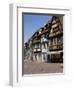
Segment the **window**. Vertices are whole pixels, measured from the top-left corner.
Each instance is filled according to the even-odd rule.
[[[40,48],[40,44],[35,44],[34,48],[35,47],[36,48]]]
[[[45,43],[43,43],[42,46],[43,49],[46,48],[45,45]]]
[[[63,42],[63,36],[60,37],[61,45]]]
[[[57,38],[53,38],[52,42],[54,46],[55,45],[57,44]]]
[[[63,25],[61,23],[59,26],[59,30],[63,30]]]
[[[58,43],[61,44],[63,43],[63,36],[59,37],[58,38]]]
[[[51,44],[51,40],[49,40],[49,47]]]
[[[35,44],[35,48],[37,48],[37,44]]]

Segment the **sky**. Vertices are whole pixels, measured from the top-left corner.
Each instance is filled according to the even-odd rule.
[[[37,14],[39,15],[35,14],[25,14],[23,15],[24,23],[24,43],[28,41],[28,40],[33,34],[35,32],[40,28],[43,26],[44,26],[45,23],[53,17],[49,15],[41,15]]]

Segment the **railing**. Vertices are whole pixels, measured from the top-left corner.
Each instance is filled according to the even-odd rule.
[[[57,35],[63,34],[63,31],[61,30],[59,30],[53,33],[50,33],[49,37],[53,37]]]
[[[37,43],[41,41],[39,39],[37,40],[33,40],[33,43]]]
[[[49,29],[45,29],[47,30],[44,30],[40,33],[37,35],[39,36],[49,31]]]
[[[53,45],[49,46],[49,50],[61,49],[63,49],[63,44],[56,44],[58,45]]]

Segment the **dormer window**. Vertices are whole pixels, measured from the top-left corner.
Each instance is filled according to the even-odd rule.
[[[48,28],[50,31],[51,27],[51,24],[49,22],[48,24]]]
[[[56,20],[56,16],[53,16],[52,21]]]
[[[45,30],[48,29],[48,25],[47,23],[44,27]]]
[[[46,26],[44,26],[44,30],[46,30]]]
[[[54,24],[56,23],[56,16],[53,16],[52,21],[51,20],[52,24]]]
[[[39,31],[39,34],[41,34],[42,30],[41,28]]]
[[[51,29],[50,33],[52,34],[53,33],[53,29]]]

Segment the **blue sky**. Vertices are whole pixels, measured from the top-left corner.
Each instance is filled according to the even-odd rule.
[[[27,42],[29,38],[33,35],[33,33],[39,29],[40,27],[44,26],[44,25],[47,21],[51,19],[52,16],[48,15],[41,15],[37,14],[39,15],[35,14],[25,14],[23,15],[24,23],[24,42]]]

